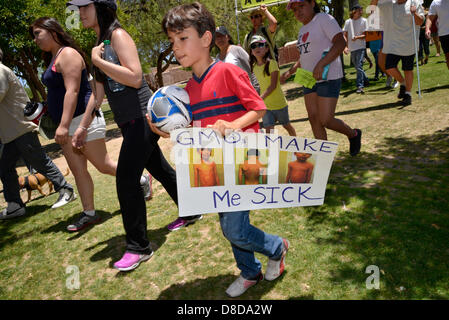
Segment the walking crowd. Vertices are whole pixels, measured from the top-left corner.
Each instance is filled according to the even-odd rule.
[[[387,76],[387,87],[399,87],[398,98],[404,106],[411,104],[416,50],[413,39],[419,44],[419,59],[423,65],[429,61],[429,42],[431,38],[440,55],[440,43],[449,69],[449,3],[444,0],[434,0],[428,10],[417,1],[413,3],[408,0],[372,0],[370,4],[378,7],[381,19],[378,39],[366,41],[368,26],[360,4],[351,8],[350,17],[341,28],[334,17],[322,11],[315,0],[290,0],[286,8],[302,25],[298,34],[299,59],[281,75],[275,36],[279,23],[264,4],[250,14],[252,28],[240,46],[235,44],[226,26],[216,26],[213,15],[199,1],[169,9],[160,25],[171,45],[175,58],[185,68],[191,68],[193,74],[185,89],[189,94],[193,117],[203,127],[211,127],[224,135],[230,130],[237,130],[270,133],[280,123],[290,136],[297,136],[289,117],[289,107],[281,87],[300,68],[309,71],[317,82],[312,88],[303,88],[305,105],[313,135],[316,139],[327,140],[327,131],[332,130],[347,136],[350,156],[356,156],[362,148],[362,130],[351,126],[335,116],[344,75],[342,54],[348,54],[356,72],[356,92],[363,95],[370,82],[364,70],[368,47],[375,60],[375,76],[371,81]],[[126,247],[122,257],[114,263],[114,268],[123,271],[133,270],[153,255],[147,233],[147,202],[152,196],[151,186],[153,178],[160,182],[177,206],[178,202],[175,171],[165,158],[158,144],[160,137],[170,136],[155,128],[147,114],[147,103],[152,93],[144,78],[135,41],[122,27],[117,17],[116,0],[72,0],[66,4],[78,7],[83,27],[95,31],[96,43],[89,58],[55,18],[41,17],[28,26],[30,37],[42,52],[45,68],[41,79],[47,90],[48,113],[57,126],[54,139],[61,149],[75,180],[83,211],[66,229],[73,233],[102,220],[95,210],[93,180],[87,168],[88,161],[101,172],[115,177],[117,194],[126,237]],[[37,136],[37,126],[25,118],[23,111],[29,99],[19,80],[10,68],[1,63],[3,55],[0,49],[0,172],[7,207],[0,213],[0,219],[12,219],[26,214],[26,207],[20,196],[16,164],[20,157],[36,171],[48,178],[60,195],[52,208],[56,209],[76,199],[76,192],[44,151]],[[269,234],[250,223],[250,211],[218,213],[221,230],[231,247],[240,275],[225,291],[228,296],[237,297],[262,280],[274,281],[283,274],[290,241],[278,235]],[[123,138],[117,162],[111,160],[105,145],[106,123],[100,108],[105,95]],[[202,215],[179,217],[167,226],[171,232],[200,220]],[[103,58],[107,45],[112,46],[120,63],[113,63]],[[264,273],[261,262],[254,256],[257,251],[269,258]],[[202,161],[209,165],[210,150],[201,150]],[[219,53],[213,58],[210,53],[215,46]],[[233,103],[231,112],[229,104],[230,96]],[[200,179],[194,183],[208,184]],[[259,156],[253,149],[251,156]],[[298,153],[298,161],[305,156]],[[215,172],[214,181],[219,181]]]

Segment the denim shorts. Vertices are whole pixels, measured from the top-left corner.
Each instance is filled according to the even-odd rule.
[[[337,80],[333,80],[323,81],[315,84],[313,88],[311,89],[304,87],[303,91],[305,96],[306,95],[312,93],[317,93],[318,97],[333,98],[338,98],[340,93],[341,86],[342,80],[340,79],[335,79]]]
[[[288,106],[284,107],[284,108],[276,110],[269,110],[268,108],[263,118],[263,126],[264,128],[274,126],[277,120],[281,125],[285,125],[289,123],[290,123],[288,111]]]

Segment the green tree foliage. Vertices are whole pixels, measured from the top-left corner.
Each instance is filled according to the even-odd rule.
[[[4,53],[3,63],[13,69],[19,77],[26,80],[32,94],[32,100],[46,99],[45,89],[39,78],[39,74],[43,69],[43,62],[41,58],[41,51],[34,43],[29,33],[29,26],[36,18],[47,16],[56,18],[64,26],[67,18],[65,1],[55,0],[0,0],[0,46]],[[93,37],[89,32],[79,29],[72,32],[76,39],[81,45],[83,49],[89,51],[92,44]]]
[[[27,27],[36,19],[43,16],[55,17],[75,39],[89,56],[96,39],[93,31],[82,28],[75,13],[67,10],[64,0],[0,0],[0,46],[4,52],[4,63],[12,68],[22,78],[26,80],[34,100],[45,98],[45,90],[39,78],[39,74],[43,69],[41,53],[30,37]],[[149,72],[150,67],[158,67],[154,87],[162,86],[162,73],[171,63],[175,63],[168,41],[161,27],[161,22],[166,12],[171,8],[178,5],[192,2],[192,0],[118,0],[118,16],[122,25],[130,34],[136,43],[144,72]],[[234,39],[234,43],[242,42],[245,35],[252,27],[249,17],[250,13],[240,13],[236,19],[235,12],[235,0],[221,0],[218,5],[217,0],[200,0],[211,11],[215,18],[217,26],[223,25],[227,27]],[[286,3],[269,7],[270,12],[278,19],[278,29],[275,43],[281,48],[285,43],[296,39],[300,24],[294,17],[292,12],[286,10]],[[340,24],[344,22],[349,4],[358,0],[318,0],[319,4],[328,12],[336,17]],[[362,5],[368,5],[370,0],[359,0]],[[238,18],[239,32],[237,36],[237,22]]]

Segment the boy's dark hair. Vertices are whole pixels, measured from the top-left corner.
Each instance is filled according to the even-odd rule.
[[[201,38],[206,31],[210,31],[212,35],[212,40],[210,46],[211,51],[215,44],[215,32],[216,28],[214,19],[212,15],[205,6],[198,2],[193,2],[195,3],[177,6],[169,10],[162,21],[162,28],[165,34],[168,34],[168,31],[182,31],[192,26],[198,33]]]

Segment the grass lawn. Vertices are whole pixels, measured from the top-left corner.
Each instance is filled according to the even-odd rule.
[[[435,57],[435,48],[431,46],[431,57],[428,64],[421,67],[422,99],[414,92],[412,105],[404,108],[397,103],[397,90],[385,89],[385,78],[371,84],[364,95],[355,94],[355,69],[346,68],[348,81],[344,83],[336,115],[351,126],[363,129],[363,151],[355,158],[349,156],[347,138],[329,130],[329,140],[338,142],[340,146],[330,175],[324,206],[253,211],[251,217],[253,224],[268,232],[290,239],[291,249],[286,258],[286,273],[276,282],[263,281],[243,295],[241,299],[449,299],[449,99],[449,73],[442,57]],[[95,194],[96,207],[104,222],[81,233],[67,233],[64,228],[82,210],[79,199],[55,211],[49,208],[58,196],[38,197],[27,205],[27,215],[16,220],[0,222],[0,299],[226,299],[225,290],[239,273],[234,261],[230,245],[221,233],[217,214],[209,214],[195,224],[172,233],[167,232],[166,225],[177,217],[177,210],[159,183],[154,184],[155,197],[148,204],[148,235],[156,254],[131,273],[118,273],[111,265],[123,255],[125,239],[113,177],[102,175],[90,166],[96,187]],[[302,96],[302,89],[291,81],[282,86],[289,102],[290,117],[299,136],[312,137]],[[380,289],[367,289],[367,266],[378,266],[380,281]],[[80,289],[72,290],[66,287],[72,276],[69,265],[79,268]],[[121,140],[115,124],[110,124],[108,148],[112,142]],[[60,157],[57,146],[47,143],[45,148],[54,157]],[[170,154],[170,142],[161,139],[161,145],[167,158]],[[110,149],[112,158],[117,159],[118,150]],[[258,255],[265,269],[267,259]],[[368,77],[373,78],[374,69],[368,69]],[[73,175],[68,175],[68,181],[74,184]],[[106,116],[110,119],[110,113],[105,109]],[[415,80],[414,91],[418,88]]]

